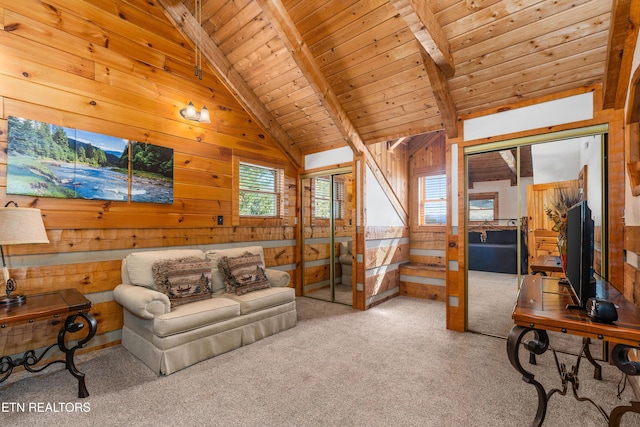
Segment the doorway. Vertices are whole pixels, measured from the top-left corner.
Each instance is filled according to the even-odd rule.
[[[606,272],[606,251],[602,251],[606,234],[606,191],[603,155],[606,151],[606,133],[591,134],[558,138],[548,135],[546,139],[537,141],[506,141],[500,144],[473,147],[469,152],[465,151],[466,188],[465,211],[465,228],[467,235],[466,289],[467,293],[466,330],[506,338],[513,324],[511,314],[523,274],[531,274],[530,266],[541,256],[558,256],[557,233],[545,211],[557,189],[574,185],[592,209],[596,228],[596,272]],[[550,272],[549,275],[564,275]]]
[[[351,167],[314,174],[304,175],[301,180],[302,198],[302,296],[353,306],[353,273],[353,241],[355,232],[354,217],[354,185]]]

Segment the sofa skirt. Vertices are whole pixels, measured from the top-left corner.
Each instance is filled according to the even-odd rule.
[[[126,322],[122,329],[122,345],[157,374],[168,375],[189,366],[232,350],[293,327],[297,324],[297,314],[294,301],[289,303],[255,313],[215,324],[217,332],[209,335],[202,335],[203,330],[198,329],[173,336],[162,338],[155,336],[149,341],[148,331],[144,331],[140,324],[132,323],[130,328]],[[219,330],[220,326],[228,323],[228,330]],[[125,312],[125,318],[133,315]],[[240,322],[240,318],[247,318]],[[171,347],[170,343],[176,344]]]

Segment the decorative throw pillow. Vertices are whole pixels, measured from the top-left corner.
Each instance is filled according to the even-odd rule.
[[[218,264],[218,268],[224,279],[228,293],[234,293],[238,295],[242,295],[249,292],[270,287],[270,283],[266,275],[264,265],[260,256],[247,252],[242,255],[235,257],[221,257]]]
[[[152,268],[156,290],[165,294],[169,297],[172,308],[184,304],[209,298],[211,297],[211,265],[210,261],[194,257],[189,257],[185,258],[157,260],[153,265]]]

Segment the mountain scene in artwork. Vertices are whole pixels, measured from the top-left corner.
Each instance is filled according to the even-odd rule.
[[[9,116],[8,125],[7,194],[17,194],[42,197],[73,198],[128,201],[128,167],[126,163],[122,164],[121,159],[129,141],[123,139],[49,124],[33,120]]]

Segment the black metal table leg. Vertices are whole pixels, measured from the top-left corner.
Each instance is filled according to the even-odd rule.
[[[628,357],[630,351],[638,348],[622,344],[618,344],[613,347],[611,354],[611,358],[614,365],[626,375],[635,376],[640,375],[640,362],[632,361]],[[619,406],[614,408],[611,412],[609,418],[609,426],[619,427],[622,416],[628,412],[640,413],[640,402],[635,401],[631,401],[629,406]]]
[[[93,316],[87,312],[81,312],[67,317],[58,335],[58,346],[61,351],[65,353],[65,364],[66,368],[78,381],[78,398],[84,398],[89,396],[85,383],[85,375],[76,368],[74,360],[75,351],[80,348],[83,348],[91,338],[95,335],[97,328],[97,322]],[[76,343],[76,345],[70,348],[65,344],[65,337],[66,333],[72,333],[77,332],[84,328],[84,323],[80,322],[76,322],[77,317],[84,318],[89,329],[87,335]]]
[[[538,397],[538,406],[536,415],[530,426],[541,426],[544,421],[546,414],[548,398],[544,387],[534,379],[534,375],[523,368],[519,358],[520,344],[524,344],[525,349],[533,354],[541,355],[548,349],[549,341],[546,331],[532,328],[528,328],[516,325],[510,331],[507,341],[507,354],[512,365],[516,370],[522,374],[522,379],[527,383],[534,385],[537,391]],[[534,340],[523,341],[524,336],[530,332],[534,332]]]
[[[592,355],[590,351],[590,345],[591,341],[590,338],[583,338],[583,350],[585,355],[588,360],[594,367],[594,379],[598,380],[602,380],[602,367],[595,359]]]

